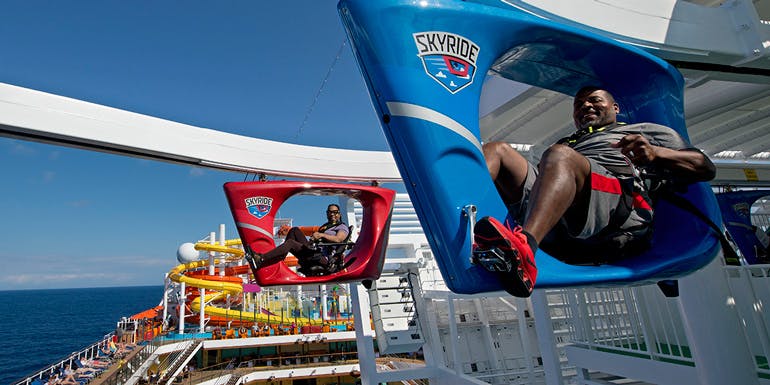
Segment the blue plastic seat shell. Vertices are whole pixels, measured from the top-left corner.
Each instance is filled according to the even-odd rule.
[[[683,112],[683,80],[678,71],[667,63],[641,50],[592,33],[534,17],[514,8],[493,7],[462,1],[434,1],[427,3],[399,0],[342,0],[338,6],[376,110],[382,118],[384,132],[447,285],[457,293],[495,292],[501,289],[494,276],[470,263],[471,237],[463,206],[476,205],[479,216],[506,217],[506,211],[488,174],[480,146],[478,107],[484,75],[490,71],[510,79],[571,95],[585,85],[603,86],[613,93],[621,107],[623,120],[629,122],[652,122],[672,127],[688,141]],[[638,257],[598,267],[567,265],[542,252],[535,257],[539,267],[538,288],[552,287],[641,284],[686,275],[710,262],[719,250],[718,239],[707,226],[691,215],[663,203],[657,210],[653,249]],[[426,33],[478,46],[477,54],[465,61],[473,68],[474,78],[461,79],[456,90],[424,60],[433,60],[437,56],[421,57],[421,50],[446,48],[438,39],[426,45]],[[702,183],[691,186],[686,196],[716,222],[720,223],[719,211],[709,185]]]

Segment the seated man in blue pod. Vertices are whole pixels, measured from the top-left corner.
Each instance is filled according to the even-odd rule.
[[[506,219],[504,224],[492,217],[484,217],[477,222],[474,229],[476,248],[474,259],[488,270],[498,273],[506,291],[515,296],[528,297],[535,284],[537,272],[534,256],[539,246],[551,255],[568,263],[601,263],[608,255],[619,258],[642,251],[649,246],[653,216],[652,202],[644,179],[644,175],[659,175],[679,186],[714,179],[716,166],[700,151],[692,147],[673,129],[652,123],[624,124],[616,121],[620,107],[609,92],[597,87],[584,87],[574,96],[573,117],[577,132],[560,140],[545,151],[537,167],[532,164],[505,142],[484,143],[483,150],[488,169],[499,193],[509,210],[509,216],[520,225],[515,225]],[[483,251],[497,248],[501,253]]]
[[[279,246],[263,254],[247,252],[246,258],[255,274],[257,269],[264,265],[278,262],[284,260],[289,252],[296,256],[303,272],[310,275],[330,274],[336,272],[340,267],[333,259],[334,255],[341,252],[344,245],[334,245],[324,246],[323,243],[342,243],[346,241],[351,230],[341,219],[340,207],[335,204],[329,204],[326,211],[327,222],[322,225],[308,239],[299,227],[293,227],[289,229],[284,242]]]

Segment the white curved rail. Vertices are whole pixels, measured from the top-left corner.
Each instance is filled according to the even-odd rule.
[[[11,85],[0,83],[0,135],[126,155],[227,170],[306,178],[351,181],[368,181],[393,182],[401,179],[390,152],[348,150],[298,145],[259,139],[193,126]]]

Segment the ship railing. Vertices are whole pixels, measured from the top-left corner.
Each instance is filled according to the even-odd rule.
[[[770,264],[756,264],[758,265],[735,266],[724,266],[732,298],[734,299],[736,308],[741,319],[744,332],[758,374],[766,378],[770,378],[770,369],[768,365],[770,357],[770,312],[764,306],[770,303]]]
[[[45,380],[55,373],[63,369],[74,365],[74,359],[91,359],[98,358],[100,355],[101,349],[105,348],[113,338],[115,332],[110,332],[102,337],[99,341],[77,352],[74,352],[65,358],[60,360],[55,363],[28,376],[23,379],[13,383],[13,385],[29,385],[36,380]]]
[[[345,352],[340,352],[332,353],[328,352],[305,354],[279,354],[244,360],[238,364],[238,368],[254,368],[256,369],[263,368],[267,369],[279,367],[293,367],[309,365],[336,365],[351,360],[357,360],[358,356],[356,350]]]
[[[194,339],[188,339],[184,341],[185,343],[184,348],[177,350],[163,356],[157,364],[157,370],[160,374],[161,382],[165,382],[169,376],[173,375],[173,372],[178,368],[177,363],[181,363],[181,360],[185,360],[195,348],[198,342]],[[157,345],[158,346],[162,345],[160,340]]]
[[[560,341],[584,348],[683,365],[694,366],[694,360],[685,331],[676,299],[665,298],[655,285],[637,287],[596,289],[592,288],[548,290],[547,294],[555,336]],[[770,264],[737,266],[724,266],[730,290],[730,296],[742,321],[743,335],[736,338],[744,338],[748,343],[757,373],[764,378],[770,377],[770,313],[764,306],[770,302]]]
[[[458,371],[471,377],[493,384],[523,383],[524,379],[529,381],[526,383],[540,383],[543,379],[545,374],[542,362],[534,364],[532,368],[528,368],[528,362],[533,358],[521,356],[513,358],[503,358],[498,361],[497,366],[490,360],[470,360],[460,361],[456,363],[448,362],[447,367],[452,370]]]
[[[557,331],[567,335],[567,341],[572,345],[589,349],[690,366],[694,363],[676,301],[667,300],[655,285],[637,287],[613,288],[587,288],[551,290],[547,292],[552,315],[565,330]]]
[[[283,369],[307,366],[307,365],[324,366],[337,365],[351,361],[358,361],[357,351],[353,351],[332,353],[322,352],[311,354],[293,354],[289,355],[285,354],[279,354],[250,359],[244,359],[244,357],[232,358],[227,361],[203,368],[197,369],[187,374],[188,381],[183,380],[182,383],[192,382],[197,383],[223,377],[228,374],[236,376],[240,373],[245,374],[252,371],[269,370],[279,368]]]
[[[211,339],[211,332],[205,332],[203,333],[195,333],[173,334],[161,335],[154,338],[151,343],[159,347],[159,346],[178,343],[187,341],[196,340],[207,340]]]
[[[231,359],[224,362],[194,370],[183,375],[183,384],[192,383],[199,383],[223,376],[232,373],[235,363],[235,359]],[[188,381],[184,381],[184,377],[188,379]]]
[[[103,384],[112,385],[121,384],[128,380],[141,365],[141,363],[152,355],[161,346],[183,342],[189,342],[193,344],[197,341],[207,340],[211,338],[211,333],[188,333],[184,334],[171,336],[167,334],[157,336],[147,343],[145,347],[140,354],[128,362],[115,373],[110,375],[110,378]],[[170,368],[170,363],[173,363],[179,355],[183,353],[184,349],[165,356],[163,361],[157,365],[161,370]]]
[[[115,368],[107,373],[103,373],[100,378],[102,385],[120,385],[124,384],[134,375],[135,371],[141,367],[142,363],[149,359],[158,347],[158,346],[151,343],[145,343],[137,346],[135,353],[130,354],[127,358],[119,360]]]
[[[268,370],[280,368],[284,369],[301,367],[309,365],[318,366],[330,366],[343,364],[358,360],[358,354],[354,349],[353,351],[332,353],[326,352],[322,352],[307,354],[279,354],[243,360],[244,357],[233,358],[229,361],[197,370],[188,377],[188,381],[182,381],[183,385],[188,382],[193,383],[198,383],[217,378],[221,378],[223,383],[227,381],[225,376],[231,373],[230,379],[236,378],[240,378],[240,375],[249,373],[255,371]]]
[[[393,354],[388,354],[376,359],[379,368],[384,371],[392,371],[407,370],[419,367],[424,367],[426,362],[406,356]],[[399,381],[401,384],[408,385],[429,385],[431,381],[427,378],[423,378],[419,379],[412,379]]]
[[[357,352],[353,351],[330,353],[327,352],[312,354],[301,355],[297,354],[280,354],[245,360],[241,357],[237,360],[233,360],[203,368],[197,369],[195,377],[196,381],[207,380],[223,376],[229,373],[226,373],[227,366],[232,363],[233,367],[229,369],[252,368],[255,370],[262,368],[268,369],[278,367],[293,367],[311,364],[316,365],[335,365],[350,360],[357,360]],[[183,349],[167,356],[157,364],[162,372],[179,358],[183,351]],[[115,384],[120,383],[121,379],[126,379],[130,374],[127,375],[119,374],[114,376],[107,384]],[[152,351],[163,345],[168,343],[169,339],[164,341],[160,340],[148,345],[152,347]],[[125,367],[137,368],[141,362],[135,364],[131,363]],[[177,343],[181,341],[178,337],[172,340]],[[200,338],[191,338],[187,340],[194,340]],[[149,357],[151,353],[144,356]],[[236,365],[235,366],[235,362],[240,362]]]
[[[473,372],[469,367],[472,363],[466,363],[463,365],[464,373],[474,378],[493,384],[524,383],[523,380],[529,380],[525,383],[544,383],[545,374],[543,368],[535,369],[531,372],[528,368],[510,369],[488,369],[481,371]]]
[[[424,265],[420,269],[419,273],[420,275],[420,286],[423,293],[427,291],[445,292],[449,291],[441,273],[436,263],[429,263],[421,262],[420,265]],[[428,261],[434,259],[433,253],[429,247],[421,247],[414,252],[419,261]]]

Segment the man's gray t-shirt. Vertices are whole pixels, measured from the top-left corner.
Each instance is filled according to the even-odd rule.
[[[623,176],[629,176],[635,174],[627,157],[622,154],[618,148],[614,148],[609,144],[616,143],[628,134],[639,134],[644,136],[651,145],[677,150],[685,149],[690,147],[677,132],[668,127],[651,123],[640,123],[636,124],[619,124],[610,126],[592,133],[587,133],[577,138],[578,134],[563,139],[558,142],[569,146],[586,157],[593,159],[613,173]]]

